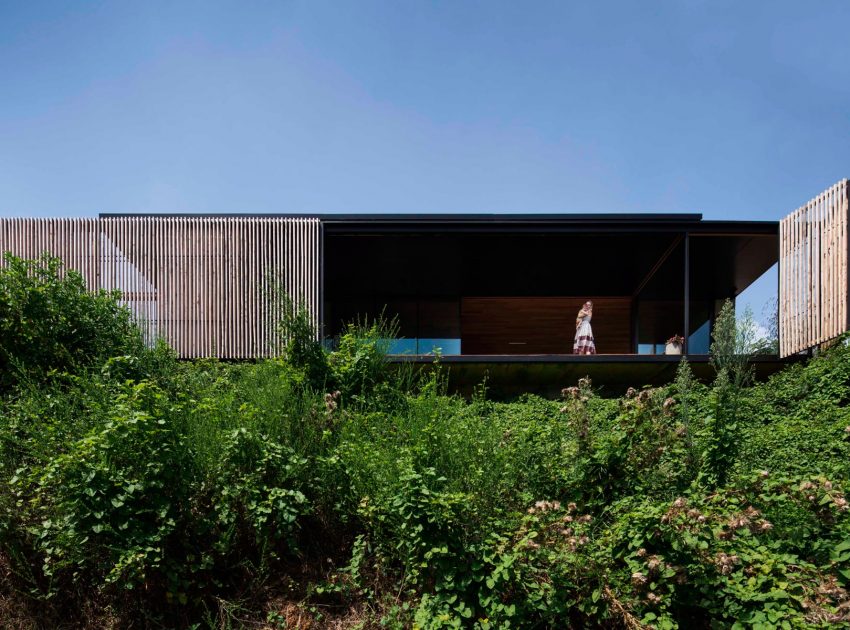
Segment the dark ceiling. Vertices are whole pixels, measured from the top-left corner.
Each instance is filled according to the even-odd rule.
[[[657,266],[656,276],[644,289],[657,295],[682,296],[684,257],[684,244],[676,233],[444,233],[325,234],[324,271],[325,298],[331,300],[372,296],[384,298],[490,296],[631,296]],[[717,298],[737,294],[777,261],[777,235],[699,235],[690,238],[692,297]],[[665,264],[656,266],[667,253]]]

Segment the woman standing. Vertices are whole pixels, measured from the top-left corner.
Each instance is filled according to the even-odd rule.
[[[594,339],[590,322],[592,317],[593,305],[591,301],[587,301],[578,313],[576,320],[576,330],[573,350],[574,354],[596,354]]]

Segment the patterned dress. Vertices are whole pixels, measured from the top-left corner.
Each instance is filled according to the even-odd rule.
[[[582,319],[580,324],[576,331],[573,350],[574,354],[596,354],[594,339],[590,322],[592,315],[585,315]]]

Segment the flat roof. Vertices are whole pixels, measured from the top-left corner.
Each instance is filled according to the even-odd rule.
[[[429,213],[405,214],[369,213],[345,214],[239,213],[179,214],[157,213],[99,213],[100,218],[304,218],[317,219],[335,233],[361,229],[381,232],[446,229],[456,231],[497,229],[502,231],[519,230],[559,229],[588,231],[598,227],[605,231],[614,229],[644,231],[659,228],[666,230],[691,230],[702,233],[778,234],[779,221],[704,220],[701,213],[531,213],[525,214]]]
[[[323,221],[358,222],[379,222],[383,221],[412,222],[430,221],[445,222],[513,222],[540,221],[562,222],[589,221],[597,222],[606,221],[637,221],[662,222],[701,221],[703,215],[699,213],[502,213],[268,213],[99,213],[100,218],[288,218],[316,218]]]

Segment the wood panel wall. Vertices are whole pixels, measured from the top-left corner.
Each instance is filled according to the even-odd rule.
[[[633,354],[631,335],[631,297],[576,297],[470,297],[462,299],[461,314],[462,352],[466,354],[571,354],[575,335],[575,318],[583,303],[589,298],[595,303],[592,324],[598,354]]]
[[[27,259],[35,259],[45,252],[53,253],[62,260],[66,268],[78,271],[84,278],[88,287],[95,288],[99,286],[99,256],[100,228],[98,219],[20,219],[0,218],[0,265],[3,265],[2,254],[8,251],[19,257]]]
[[[850,183],[845,179],[832,186],[785,218],[780,223],[780,265],[779,310],[780,356],[785,357],[808,349],[830,340],[850,329],[848,318],[848,240],[847,233],[850,208]]]
[[[98,219],[0,219],[0,249],[25,258],[34,258],[46,251],[59,257],[67,268],[81,272],[90,289],[117,289],[149,341],[162,336],[183,358],[214,357],[229,359],[268,356],[279,341],[274,322],[282,306],[279,297],[282,291],[307,307],[318,330],[320,261],[319,222],[316,218],[257,217],[143,217],[121,218],[106,217]]]

